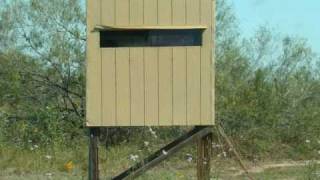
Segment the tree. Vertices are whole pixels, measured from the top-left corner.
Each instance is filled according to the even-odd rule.
[[[83,126],[84,109],[85,101],[85,72],[84,68],[85,58],[85,14],[83,3],[78,0],[15,0],[5,4],[5,8],[1,9],[0,34],[1,45],[0,49],[5,55],[5,60],[1,59],[1,63],[5,68],[1,69],[1,73],[7,76],[1,76],[1,81],[7,84],[0,87],[10,87],[0,95],[4,98],[12,95],[14,91],[17,91],[13,97],[17,101],[12,101],[7,98],[4,102],[12,106],[19,106],[19,108],[11,108],[8,116],[13,117],[18,115],[23,117],[25,124],[28,124],[30,129],[40,129],[41,125],[46,125],[41,129],[44,131],[48,129],[50,125],[55,124],[62,125],[54,128],[68,129],[68,135],[79,134],[79,128]],[[17,83],[18,88],[13,89]],[[12,125],[16,122],[11,122]],[[66,133],[62,131],[61,134]]]

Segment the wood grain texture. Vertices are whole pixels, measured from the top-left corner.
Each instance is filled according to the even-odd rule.
[[[172,22],[174,26],[178,26],[177,25],[184,27],[182,26],[186,26],[186,0],[172,0]],[[191,25],[190,27],[192,27]]]
[[[187,114],[187,88],[186,90],[187,82],[187,75],[186,52],[186,48],[174,48],[173,51],[173,124],[176,125],[186,124]]]
[[[144,51],[145,73],[145,125],[149,126],[154,125],[158,125],[159,123],[159,82],[158,55],[158,49],[156,48],[145,48]]]
[[[158,25],[171,25],[172,19],[172,1],[170,0],[158,0]]]
[[[187,125],[201,124],[200,123],[201,104],[200,101],[200,63],[199,59],[200,55],[200,48],[198,47],[191,47],[187,48]]]
[[[198,180],[210,180],[210,173],[212,150],[212,133],[211,133],[206,136],[205,136],[198,140],[197,147],[197,176]]]
[[[116,109],[117,105],[116,100],[116,67],[115,48],[102,48],[101,53],[102,77],[102,119],[101,126],[113,126],[117,125]],[[116,18],[115,17],[115,0],[101,0],[101,23],[104,24],[115,25]]]
[[[201,115],[200,117],[201,109],[201,73],[200,74],[201,68],[201,58],[200,47],[187,47],[187,125],[201,124]],[[187,13],[186,23],[189,25],[200,24],[200,0],[186,0],[186,15]]]
[[[148,47],[144,49],[144,56],[145,78],[145,126],[159,125],[159,68],[158,64],[159,62],[158,56],[159,48],[154,48]],[[153,26],[158,24],[158,0],[144,0],[144,26]]]
[[[123,25],[125,26],[130,24],[129,15],[130,17],[130,5],[129,0],[116,0],[115,2],[116,25]]]
[[[114,126],[117,124],[116,121],[116,104],[117,106],[116,99],[116,70],[115,65],[116,67],[115,49],[113,48],[105,48],[107,49],[102,49],[102,100],[102,116],[103,122],[102,120],[101,125],[108,126]]]
[[[86,78],[87,78],[86,89],[86,112],[87,126],[97,126],[101,125],[102,118],[101,95],[101,53],[99,43],[100,38],[99,33],[91,33],[91,31],[95,25],[101,23],[100,12],[100,1],[93,1],[87,4],[87,28],[88,26],[87,35],[87,59],[86,63],[87,67]]]
[[[130,79],[130,75],[129,48],[118,48],[120,49],[116,49],[116,84],[117,94],[116,92],[117,98],[116,96],[117,102],[117,125],[122,126],[126,126],[131,125],[131,109],[130,105],[131,105]]]
[[[172,84],[173,86],[172,79],[172,47],[161,47],[158,54],[159,64],[159,125],[173,125],[173,107]],[[172,0],[158,0],[158,25],[172,25]]]
[[[144,21],[144,14],[143,16],[144,10],[144,1],[142,0],[130,0],[130,25],[137,26],[142,26]]]
[[[212,42],[212,36],[213,38],[212,30],[211,28],[213,23],[212,20],[212,0],[202,0],[201,3],[201,24],[204,24],[209,25],[210,28],[205,30],[203,34],[203,44],[201,48],[201,124],[204,125],[210,125],[213,123],[212,118],[212,111],[211,107],[213,103],[212,102],[212,98],[207,98],[212,96],[212,91],[213,87],[212,80],[212,47],[213,49]]]
[[[130,64],[130,48],[116,48],[116,80],[117,98],[116,96],[117,102],[117,125],[122,126],[126,126],[131,125],[131,99]],[[115,20],[116,25],[126,25],[130,24],[130,4],[129,0],[115,0],[115,14],[116,22]]]
[[[145,113],[144,112],[145,106],[144,101],[145,103],[144,96],[145,91],[144,86],[144,58],[143,49],[141,48],[130,48],[130,75],[131,81],[130,79],[131,85],[131,124],[133,124],[137,126],[144,126],[144,122],[145,118],[144,117]]]
[[[145,116],[144,109],[145,111],[145,104],[144,95],[145,91],[144,84],[145,79],[144,76],[144,52],[143,48],[130,48],[130,65],[131,99],[131,124],[138,126],[144,126]],[[143,9],[143,0],[130,0],[130,25],[142,25],[144,20]]]
[[[115,2],[117,0],[101,0],[101,8],[100,6],[101,12],[101,24],[104,25],[115,26],[115,14],[116,8],[115,10],[116,5]],[[97,25],[99,25],[98,23]]]
[[[187,91],[186,87],[187,83],[187,75],[186,52],[186,47],[177,47],[173,49],[173,125],[177,125],[186,124],[187,116]],[[173,14],[172,20],[173,24],[178,25],[186,25],[186,0],[172,0],[172,4]]]
[[[211,90],[211,124],[214,125],[215,125],[215,104],[215,41],[216,21],[215,17],[216,7],[216,0],[212,0],[212,3],[211,8],[212,6],[211,16],[212,20],[210,21],[212,22],[211,27],[211,33],[213,37],[212,36],[211,43],[212,46],[211,51],[211,87],[212,85]]]
[[[172,48],[160,48],[159,51],[159,125],[172,125],[172,114],[173,109],[172,102],[173,104],[172,87]]]
[[[154,26],[158,25],[158,0],[144,0],[144,26]]]

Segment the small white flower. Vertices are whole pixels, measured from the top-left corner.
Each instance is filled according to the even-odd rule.
[[[48,155],[46,155],[45,158],[49,160],[52,159],[52,156]]]
[[[30,150],[33,151],[34,149],[35,148],[31,147]]]
[[[129,158],[131,159],[129,160],[137,161],[139,157],[138,155],[133,155],[131,154]]]
[[[40,147],[38,145],[34,145],[35,150],[36,149]]]
[[[54,174],[50,173],[47,173],[44,175],[48,176],[52,176]]]
[[[28,140],[28,143],[32,143],[32,140]]]
[[[157,138],[156,132],[150,127],[149,128],[150,133],[155,137],[153,138]]]
[[[227,155],[227,154],[224,150],[223,155],[225,158]]]
[[[192,162],[193,159],[191,154],[187,153],[189,154],[186,154],[187,160],[188,162]]]
[[[153,135],[155,139],[156,138],[159,137],[155,134]]]
[[[144,145],[147,146],[149,145],[149,142],[148,141],[144,141]]]
[[[218,144],[212,143],[212,148],[218,148],[222,147],[222,146]]]
[[[162,150],[163,155],[167,155],[169,153],[164,150]]]

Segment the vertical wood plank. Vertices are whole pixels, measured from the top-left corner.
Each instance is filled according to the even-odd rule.
[[[102,77],[102,126],[115,126],[116,124],[116,78],[115,63],[116,65],[115,56],[115,48],[102,48]],[[115,25],[115,0],[101,0],[101,24],[106,25]]]
[[[172,92],[172,65],[172,48],[161,47],[158,54],[159,62],[159,125],[172,125],[172,119],[173,115],[172,108],[173,99]],[[158,25],[172,25],[172,0],[158,0]]]
[[[171,25],[172,19],[172,1],[170,0],[158,0],[158,25]]]
[[[148,26],[157,25],[158,21],[158,0],[144,0],[144,25]]]
[[[144,107],[145,109],[144,102],[144,74],[143,49],[139,48],[130,48],[130,71],[131,75],[130,75],[132,87],[131,85],[131,124],[135,126],[143,126],[144,124]]]
[[[126,126],[130,125],[131,119],[130,120],[131,113],[130,104],[130,95],[131,97],[130,88],[130,75],[129,54],[129,49],[127,48],[120,48],[116,50],[116,74],[117,102],[117,125],[122,126]]]
[[[200,48],[196,47],[189,47],[191,48],[187,48],[187,124],[193,125],[198,124],[200,124],[200,109],[201,111],[200,102],[200,52]]]
[[[130,7],[129,0],[116,0],[115,8],[116,20],[116,25],[120,25],[127,26],[129,25]]]
[[[173,120],[174,120],[173,124],[176,125],[186,125],[187,114],[186,109],[187,105],[186,92],[187,77],[186,70],[187,65],[186,62],[186,49],[183,47],[179,48],[174,48],[173,51]]]
[[[200,68],[201,70],[200,62],[201,60],[200,47],[188,47],[187,50],[187,123],[192,125],[196,124],[200,124],[201,120],[201,115],[200,117],[201,109],[201,88],[200,90],[201,85]],[[187,18],[186,20],[188,25],[195,25],[200,23],[200,0],[186,0],[186,10]]]
[[[143,0],[130,0],[130,25],[142,25],[144,20],[143,21],[144,17],[143,15],[144,11],[144,4]]]
[[[116,74],[115,67],[116,63],[115,58],[115,49],[113,48],[103,48],[102,51],[102,75],[103,79],[102,84],[102,121],[103,119],[102,125],[107,126],[115,126],[116,124]]]
[[[212,12],[211,16],[212,20],[210,21],[212,22],[211,27],[211,32],[212,36],[213,36],[211,40],[212,41],[212,45],[211,52],[212,50],[211,57],[211,86],[212,84],[211,91],[211,110],[212,116],[211,114],[212,124],[215,124],[215,40],[216,22],[215,16],[216,10],[216,0],[212,0],[212,6],[211,4],[212,9],[211,14]]]
[[[158,48],[144,48],[144,52],[145,74],[145,125],[158,125],[159,121],[159,105],[159,94],[158,90],[159,90],[158,86],[159,82],[158,71]],[[157,25],[158,21],[158,3],[157,5],[158,0],[144,0],[144,25]]]
[[[186,0],[186,16],[187,24],[190,25],[199,25],[200,21],[200,1],[203,1],[201,0]]]
[[[186,23],[186,0],[172,0],[172,20],[174,25],[185,25]]]
[[[145,105],[144,104],[144,61],[143,48],[130,48],[130,76],[131,80],[130,80],[132,85],[131,88],[131,124],[135,126],[143,126],[145,121],[144,114]],[[142,25],[143,23],[143,0],[130,0],[130,25]]]
[[[187,71],[186,58],[186,48],[184,47],[176,47],[174,48],[173,49],[173,125],[186,125],[186,95],[187,97],[186,90],[187,75],[186,69]],[[174,25],[185,25],[186,21],[186,12],[185,6],[186,8],[186,1],[184,0],[172,0],[172,10],[173,8],[172,15],[172,20]]]
[[[208,98],[212,96],[212,89],[213,89],[211,73],[213,67],[212,66],[212,31],[212,0],[202,0],[201,3],[201,24],[209,26],[207,27],[209,28],[205,30],[203,34],[203,44],[201,48],[201,124],[204,125],[209,125],[213,124],[211,114],[212,116],[212,106],[212,98]]]
[[[117,0],[101,0],[101,10],[102,8],[101,15],[101,21],[102,25],[115,25],[115,1]]]
[[[130,52],[129,48],[116,48],[116,77],[117,99],[117,125],[122,126],[126,126],[131,125],[131,98],[130,67]],[[129,0],[116,0],[115,3],[116,25],[121,25],[128,26],[130,22],[130,7]]]
[[[86,112],[87,126],[97,126],[101,125],[101,119],[102,114],[101,105],[101,54],[99,42],[99,37],[100,39],[99,33],[90,32],[96,25],[101,23],[100,14],[100,0],[98,1],[91,1],[87,3],[87,50],[87,74],[86,79],[87,77],[86,92]]]
[[[171,125],[172,123],[172,48],[160,48],[159,51],[159,125]]]
[[[158,86],[159,81],[158,80],[158,49],[154,48],[145,48],[144,52],[145,68],[145,125],[158,125],[159,121],[158,104],[159,97]]]

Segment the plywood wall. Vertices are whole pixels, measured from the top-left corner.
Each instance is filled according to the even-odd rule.
[[[87,0],[87,23],[88,27],[87,56],[87,126],[160,126],[183,125],[214,125],[214,70],[213,49],[214,19],[213,15],[214,9],[214,1],[210,0]],[[99,48],[99,32],[92,31],[96,25],[123,26],[170,26],[203,25],[207,27],[203,35],[203,46],[182,47],[106,48]]]

